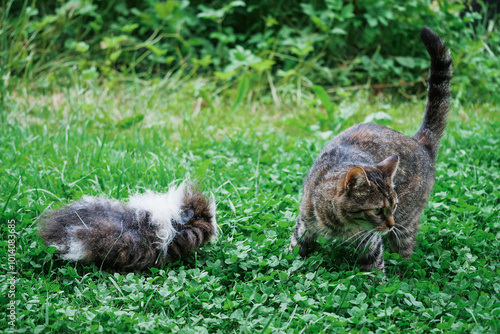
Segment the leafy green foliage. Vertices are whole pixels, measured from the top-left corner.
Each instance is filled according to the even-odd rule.
[[[424,214],[416,251],[408,263],[396,254],[384,253],[387,264],[386,282],[377,274],[359,272],[353,250],[323,241],[318,252],[305,259],[286,251],[298,211],[302,181],[316,156],[335,133],[365,119],[381,120],[410,135],[420,126],[423,102],[388,103],[386,99],[367,98],[362,94],[331,101],[333,128],[316,95],[304,93],[300,109],[284,94],[279,96],[284,108],[273,107],[273,101],[256,106],[243,100],[233,113],[232,94],[212,94],[210,104],[197,102],[208,88],[201,80],[185,82],[180,89],[173,89],[168,81],[137,82],[109,87],[96,79],[76,79],[83,84],[64,88],[64,92],[47,95],[45,91],[19,91],[5,96],[9,110],[0,126],[0,159],[1,257],[6,260],[7,220],[16,221],[17,318],[16,329],[27,332],[135,333],[140,332],[226,333],[239,332],[289,333],[372,332],[498,332],[500,300],[500,177],[498,105],[454,106],[438,158],[436,186]],[[164,191],[171,181],[183,179],[188,174],[201,180],[204,192],[213,192],[218,202],[217,220],[221,228],[221,238],[183,261],[144,272],[112,273],[56,259],[54,247],[46,248],[37,236],[37,218],[45,209],[54,208],[85,195],[104,195],[122,199],[143,188]],[[7,280],[6,261],[2,260],[0,278],[0,324],[6,331]],[[126,128],[118,122],[129,119]]]
[[[428,57],[418,37],[420,28],[426,24],[445,39],[452,50],[455,62],[454,92],[465,102],[471,99],[498,100],[500,39],[497,19],[486,20],[487,14],[467,11],[461,0],[446,1],[414,0],[402,2],[397,0],[352,1],[335,0],[307,1],[271,1],[257,0],[250,3],[241,1],[157,0],[138,1],[118,0],[103,1],[83,0],[59,1],[5,0],[6,5],[0,8],[2,23],[0,49],[2,72],[27,79],[36,76],[42,76],[50,69],[47,86],[53,82],[60,83],[58,72],[71,76],[75,68],[82,72],[92,67],[103,77],[114,77],[117,73],[147,77],[151,75],[168,76],[175,74],[192,76],[198,71],[207,76],[214,74],[225,84],[229,80],[241,84],[243,75],[256,75],[260,78],[264,72],[278,74],[276,86],[311,84],[339,87],[359,86],[363,88],[396,87],[398,92],[405,94],[421,91],[420,83],[427,73]],[[264,79],[255,82],[265,87],[270,83]]]

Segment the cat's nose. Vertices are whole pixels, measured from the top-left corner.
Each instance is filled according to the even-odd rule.
[[[390,229],[391,229],[395,226],[395,222],[393,218],[394,217],[387,217],[386,222],[386,226]]]

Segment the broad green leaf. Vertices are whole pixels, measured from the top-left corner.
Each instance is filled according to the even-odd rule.
[[[373,122],[381,124],[387,124],[392,123],[392,117],[388,114],[382,111],[372,113],[366,116],[363,122],[366,123]]]
[[[99,74],[94,66],[90,68],[86,69],[82,71],[82,78],[85,80],[89,80],[97,78],[99,75]]]
[[[372,16],[368,14],[364,14],[365,18],[367,21],[368,25],[372,28],[376,27],[378,24],[378,20]]]
[[[325,109],[328,115],[332,114],[334,110],[334,106],[331,102],[327,93],[323,87],[318,85],[315,85],[311,87],[317,98],[318,98]]]
[[[325,24],[323,24],[320,18],[316,16],[312,16],[314,17],[311,17],[312,22],[321,30],[324,32],[325,32],[329,29],[328,28]]]
[[[399,56],[394,58],[396,62],[405,67],[412,68],[416,67],[415,66],[415,62],[414,58],[410,57],[399,57]]]
[[[198,64],[203,67],[205,67],[211,64],[212,64],[213,60],[212,61],[211,55],[205,55],[204,57],[200,59],[194,58],[192,59],[193,63],[194,64]]]
[[[226,72],[215,71],[214,74],[216,77],[222,80],[226,81],[233,77],[237,72],[236,71],[232,71]]]
[[[237,1],[233,1],[228,5],[226,6],[228,10],[229,9],[235,7],[245,7],[246,5],[246,3],[245,2],[240,0],[235,0]]]
[[[332,29],[331,33],[334,34],[346,35],[348,33],[343,29],[339,28],[336,28]]]
[[[222,19],[226,12],[222,9],[215,10],[211,8],[207,7],[203,5],[198,6],[201,10],[201,11],[197,16],[201,18],[204,18],[209,19],[215,21]]]
[[[161,56],[166,54],[166,51],[159,48],[152,44],[148,43],[144,45],[144,46],[150,50],[157,56]]]
[[[265,18],[265,21],[266,27],[271,27],[278,24],[278,21],[274,18],[275,17],[269,16]]]
[[[73,49],[80,53],[84,53],[89,49],[89,45],[86,43],[82,41],[77,43],[76,42],[73,46]]]
[[[287,70],[289,71],[284,71],[278,68],[277,75],[281,77],[286,78],[296,75],[297,73],[295,69]]]
[[[48,25],[57,21],[57,16],[53,15],[48,15],[44,17],[43,20],[36,22],[33,23],[33,26],[36,28],[34,29],[40,30],[44,28]]]
[[[250,66],[250,65],[258,63],[263,59],[253,54],[251,50],[244,49],[244,48],[238,45],[236,48],[229,51],[229,58],[230,64],[225,68],[226,72],[236,70],[241,67]]]
[[[165,58],[166,65],[167,64],[171,65],[170,64],[175,61],[175,57],[173,56],[169,56]]]
[[[140,122],[144,119],[144,115],[142,114],[137,114],[137,115],[126,118],[117,123],[116,125],[118,128],[125,129],[129,128],[136,124]]]
[[[115,62],[122,52],[122,50],[118,50],[111,53],[109,57],[111,61]]]
[[[135,23],[134,24],[130,24],[122,26],[120,29],[122,31],[129,33],[133,31],[134,30],[139,27],[139,24]]]
[[[353,4],[351,2],[350,4],[344,5],[340,14],[343,20],[348,19],[349,19],[355,16],[354,11],[355,8]]]
[[[200,181],[204,178],[208,168],[210,166],[211,162],[211,160],[210,159],[206,159],[199,165],[194,174],[194,177],[198,180]]]
[[[120,36],[112,37],[104,37],[100,44],[101,49],[114,48],[118,47],[120,44],[127,40],[128,40],[129,37],[125,35],[118,35]]]
[[[201,11],[197,16],[201,18],[203,18],[210,19],[215,21],[222,20],[227,13],[234,7],[245,7],[246,3],[242,1],[237,0],[232,2],[225,6],[219,9],[215,9],[207,7],[203,5],[200,5],[199,8]]]
[[[236,96],[235,100],[233,104],[232,111],[233,112],[235,111],[237,107],[241,102],[247,95],[250,89],[250,80],[247,74],[243,74],[238,84]]]
[[[179,4],[177,1],[169,0],[167,2],[163,3],[158,3],[154,6],[156,11],[161,19],[166,19],[175,9],[175,8],[179,6]]]
[[[259,72],[270,70],[275,63],[273,60],[267,59],[265,59],[260,62],[256,63],[250,65],[250,67],[258,71]]]

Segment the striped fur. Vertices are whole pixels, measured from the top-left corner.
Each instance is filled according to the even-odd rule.
[[[215,217],[215,202],[207,200],[201,193],[189,185],[182,184],[178,187],[171,187],[167,193],[148,192],[131,196],[127,203],[105,198],[85,197],[60,209],[48,212],[41,217],[39,234],[48,246],[55,246],[62,260],[79,261],[85,264],[94,263],[98,266],[119,271],[130,271],[159,266],[165,262],[179,259],[202,246],[216,236],[217,228]]]
[[[426,103],[424,119],[420,129],[413,138],[423,145],[430,153],[433,158],[436,157],[439,141],[443,134],[446,124],[446,117],[449,110],[450,98],[450,83],[452,76],[452,60],[450,51],[446,49],[446,45],[433,31],[426,27],[423,27],[420,35],[423,42],[426,47],[431,58],[431,64],[429,72],[428,87],[428,98]]]
[[[440,139],[443,133],[449,108],[451,71],[451,55],[437,35],[425,26],[421,31],[421,38],[431,58],[428,94],[423,122],[419,131],[411,138],[389,128],[375,124],[361,124],[351,127],[337,136],[328,144],[314,163],[304,182],[303,195],[300,207],[300,211],[291,241],[290,250],[299,245],[302,257],[308,253],[315,239],[320,235],[333,240],[343,240],[345,244],[354,245],[360,254],[360,263],[366,271],[376,270],[384,271],[383,249],[382,236],[388,237],[391,251],[400,253],[404,259],[409,260],[415,246],[420,216],[434,184],[435,174],[435,160]]]

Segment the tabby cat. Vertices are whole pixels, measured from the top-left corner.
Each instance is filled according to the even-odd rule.
[[[356,245],[356,249],[361,253],[359,261],[365,271],[379,270],[384,271],[383,249],[382,236],[387,236],[391,252],[396,252],[402,255],[403,259],[409,260],[414,249],[420,217],[435,180],[435,162],[439,141],[443,133],[449,108],[450,92],[450,82],[452,75],[452,62],[451,55],[444,42],[429,28],[423,27],[420,33],[420,37],[428,52],[431,59],[427,101],[422,125],[416,134],[411,138],[389,128],[375,124],[358,124],[344,131],[330,141],[314,163],[304,182],[302,201],[294,232],[292,236],[290,250],[299,245],[302,257],[307,254],[313,241],[319,236],[331,239],[347,240]]]

